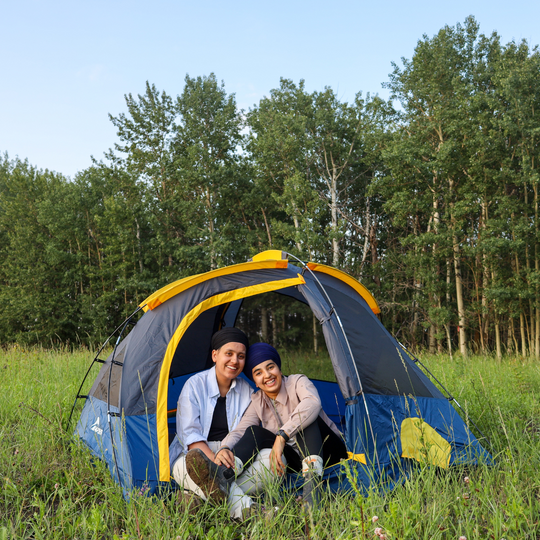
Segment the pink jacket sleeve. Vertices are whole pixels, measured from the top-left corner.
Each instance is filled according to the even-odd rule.
[[[307,377],[302,375],[296,380],[294,388],[288,389],[289,397],[294,391],[299,402],[295,409],[290,414],[289,418],[281,428],[289,435],[290,438],[294,437],[299,430],[310,425],[317,420],[322,408],[321,401],[317,389]]]

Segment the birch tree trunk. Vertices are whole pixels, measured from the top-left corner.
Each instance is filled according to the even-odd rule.
[[[317,320],[314,313],[313,315],[312,313],[313,327],[313,347],[314,353],[317,357],[318,353],[318,346],[317,325]]]
[[[487,343],[488,343],[489,313],[486,291],[489,283],[489,275],[490,275],[488,263],[488,256],[484,249],[482,256],[483,277],[482,290],[482,294],[481,303],[482,307],[480,331],[481,335],[481,341],[482,353],[486,353]],[[488,210],[485,198],[482,203],[482,221],[481,228],[483,233],[485,234],[488,220]],[[496,332],[498,327],[498,318],[496,315]]]
[[[438,207],[438,199],[434,190],[432,199],[433,215],[433,229],[436,235],[439,233],[440,214]],[[436,335],[438,332],[438,325],[432,321],[429,330],[429,349],[430,353],[436,353]],[[438,293],[434,291],[432,298],[432,306],[435,308],[440,305],[440,299]],[[433,242],[432,252],[433,260],[437,262],[437,249],[438,247],[437,242]],[[438,281],[440,269],[438,262],[436,265],[436,278]],[[433,181],[434,186],[436,183],[436,174]],[[428,233],[429,231],[429,225],[428,227]]]
[[[520,313],[520,328],[522,347],[522,355],[525,357],[527,354],[526,336],[525,331],[525,320],[524,315],[522,310]]]
[[[217,269],[216,257],[214,243],[214,228],[213,209],[212,196],[211,192],[208,187],[206,190],[206,203],[208,214],[208,228],[210,239],[210,266],[211,270]]]
[[[449,259],[447,259],[446,264],[447,273],[446,276],[446,284],[447,288],[446,297],[446,302],[447,306],[450,305],[450,295],[449,291],[451,282],[451,264]],[[451,359],[453,359],[452,343],[450,327],[450,323],[445,323],[445,327],[447,339],[447,343],[449,354]]]
[[[453,247],[454,267],[456,291],[456,298],[458,313],[458,328],[460,352],[465,358],[467,355],[467,346],[466,323],[463,293],[461,267],[460,251],[457,237],[453,234]]]
[[[293,221],[295,228],[296,233],[295,236],[296,236],[295,241],[296,247],[300,254],[301,250],[301,245],[298,239],[298,234],[300,231],[300,227],[298,217],[298,210],[293,200],[294,215],[293,213]]]
[[[498,314],[496,311],[495,316],[495,331],[496,349],[496,353],[498,360],[502,359],[501,337],[500,332],[500,319]],[[492,281],[495,282],[495,272],[492,272],[491,275]]]
[[[360,265],[359,277],[359,281],[362,281],[363,277],[363,272],[369,248],[370,248],[370,242],[372,230],[371,227],[370,199],[371,197],[366,197],[366,206],[364,214],[364,242],[362,251],[362,255]],[[373,249],[372,251],[372,258],[373,256]]]
[[[338,220],[337,197],[337,178],[334,170],[333,170],[330,184],[331,186],[331,216],[332,230],[334,234],[332,241],[333,263],[333,267],[338,267],[339,261],[339,244],[337,236],[338,228]]]
[[[268,342],[268,312],[267,307],[262,307],[261,312],[261,328],[262,338],[263,342]]]
[[[499,360],[502,358],[501,343],[500,331],[499,320],[497,316],[496,319],[495,326],[496,346],[496,353],[497,357]]]
[[[527,355],[526,339],[525,330],[525,324],[524,315],[522,307],[521,301],[519,302],[520,310],[520,329],[521,345],[522,355],[525,356]],[[515,271],[517,276],[520,276],[520,269],[519,256],[516,250],[514,253],[514,257]],[[516,236],[513,230],[512,237],[515,242]],[[514,216],[512,213],[512,219]]]
[[[465,358],[467,355],[467,345],[466,320],[463,293],[461,266],[461,256],[459,243],[457,235],[457,225],[454,213],[454,204],[450,202],[451,214],[451,218],[453,253],[456,293],[456,299],[458,315],[458,332],[460,352]],[[453,196],[454,188],[455,184],[453,179],[449,180],[450,196]]]
[[[533,308],[532,303],[529,299],[529,315],[530,319],[528,325],[526,316],[524,316],[524,324],[526,332],[528,339],[528,350],[529,354],[533,355],[533,342],[532,338],[533,320]],[[525,247],[526,277],[527,283],[530,287],[530,261],[529,248],[528,237],[525,242]],[[526,182],[524,185],[524,195],[525,207],[527,214],[528,206],[528,187]]]

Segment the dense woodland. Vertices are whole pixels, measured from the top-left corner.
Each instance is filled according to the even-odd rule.
[[[118,141],[102,160],[70,179],[5,155],[0,160],[0,343],[96,345],[153,290],[182,277],[242,261],[265,249],[283,249],[300,258],[333,265],[358,278],[381,303],[383,324],[405,345],[432,351],[518,353],[540,357],[539,147],[540,129],[540,54],[525,42],[501,44],[498,34],[481,35],[477,22],[470,17],[461,25],[443,28],[437,35],[420,39],[412,58],[395,65],[385,86],[392,92],[390,101],[359,93],[352,104],[341,101],[332,88],[308,93],[303,83],[284,79],[249,111],[239,110],[234,97],[213,75],[186,79],[181,93],[176,98],[148,83],[144,95],[126,95],[127,112],[109,118],[117,129]],[[278,345],[312,347],[312,315],[301,310],[293,317],[275,298],[263,306],[252,305],[244,320],[255,317],[263,335]]]

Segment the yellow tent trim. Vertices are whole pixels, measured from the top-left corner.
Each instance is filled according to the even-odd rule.
[[[368,304],[372,311],[377,315],[381,313],[380,309],[377,302],[368,289],[357,280],[348,274],[340,270],[326,265],[310,262],[306,264],[312,271],[316,271],[330,275],[344,282],[350,286],[360,294]]]
[[[306,265],[313,271],[318,271],[333,276],[346,283],[359,293],[366,301],[374,313],[378,315],[381,311],[376,300],[371,294],[366,287],[353,277],[342,271],[326,265],[310,262]],[[262,261],[275,260],[277,261],[287,259],[287,253],[279,250],[268,250],[255,255],[252,259],[252,261]]]
[[[304,278],[300,274],[295,278],[267,282],[226,292],[212,297],[202,302],[196,306],[185,316],[173,335],[168,345],[160,371],[157,400],[156,420],[159,455],[159,481],[170,481],[169,444],[167,413],[168,377],[173,357],[179,342],[187,329],[201,313],[213,307],[251,296],[284,288],[305,284]],[[273,266],[264,266],[265,269]]]
[[[187,289],[210,279],[245,271],[264,269],[283,268],[287,268],[288,264],[288,260],[267,260],[263,262],[258,261],[242,263],[187,277],[172,283],[162,288],[151,295],[139,304],[144,312],[154,309],[169,299]]]
[[[278,260],[287,260],[289,256],[285,252],[278,250],[267,250],[255,255],[252,259],[252,261],[257,261]]]
[[[366,462],[365,454],[354,454],[351,452],[347,452],[348,455],[347,460],[351,460],[351,459],[360,463],[367,465],[367,460]]]
[[[451,455],[451,444],[435,431],[435,429],[422,419],[417,417],[404,419],[401,425],[401,433],[402,457],[415,459],[420,462],[438,466],[442,468],[448,468]]]

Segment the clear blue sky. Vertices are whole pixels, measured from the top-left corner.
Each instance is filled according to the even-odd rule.
[[[499,32],[503,43],[525,39],[532,45],[540,43],[540,4],[530,0],[477,0],[445,2],[388,0],[383,2],[342,0],[327,1],[313,0],[260,2],[235,0],[223,1],[110,0],[106,1],[3,0],[0,11],[0,152],[30,160],[31,164],[71,176],[90,165],[92,155],[99,160],[116,139],[115,129],[107,117],[125,111],[124,94],[143,94],[147,80],[174,97],[182,92],[186,73],[193,77],[214,72],[229,93],[234,92],[240,106],[246,110],[279,84],[279,78],[305,79],[308,91],[332,87],[343,101],[350,101],[358,91],[388,95],[381,87],[391,71],[391,62],[400,62],[401,57],[411,58],[416,44],[423,34],[431,36],[444,26],[463,22],[468,15],[475,16],[483,33]]]

